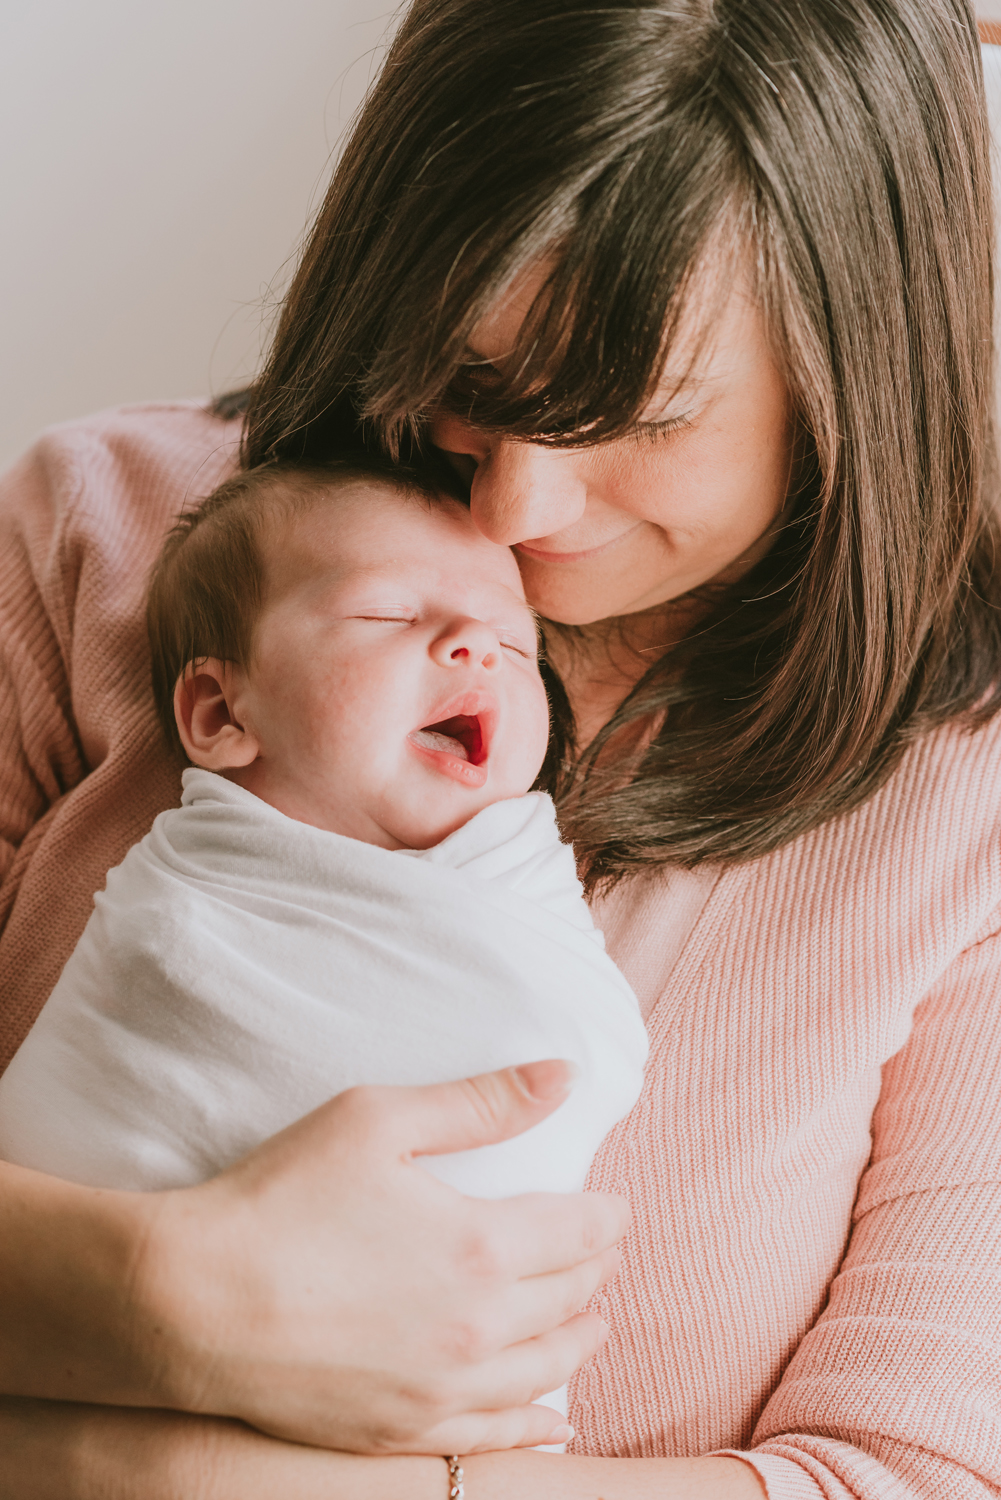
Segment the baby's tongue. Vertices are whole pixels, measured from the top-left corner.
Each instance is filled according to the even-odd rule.
[[[434,751],[448,753],[464,761],[468,759],[467,751],[462,742],[450,736],[426,729],[420,729],[412,732],[409,736],[411,741],[421,747]]]

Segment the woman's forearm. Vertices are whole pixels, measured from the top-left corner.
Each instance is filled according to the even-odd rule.
[[[152,1290],[148,1249],[156,1218],[157,1200],[146,1196],[85,1188],[0,1162],[0,1393],[68,1400],[80,1399],[131,1405],[173,1405],[175,1393],[170,1384],[171,1360],[164,1357],[162,1323]]]
[[[236,1422],[169,1412],[136,1410],[0,1397],[0,1500],[276,1500],[332,1500],[447,1500],[449,1487],[446,1463],[438,1457],[366,1458],[295,1445],[266,1437]]]
[[[367,1457],[299,1446],[264,1436],[236,1422],[164,1412],[89,1407],[76,1404],[0,1399],[0,1452],[4,1452],[0,1500],[273,1500],[276,1494],[292,1500],[448,1500],[450,1485],[445,1461],[431,1456]],[[464,1459],[467,1500],[762,1500],[765,1489],[752,1468],[739,1460],[711,1457],[691,1459],[613,1459],[564,1457],[523,1451],[487,1454]]]
[[[463,1461],[466,1478],[466,1500],[765,1500],[765,1486],[751,1465],[729,1457],[625,1459],[561,1456],[525,1451],[477,1455]]]

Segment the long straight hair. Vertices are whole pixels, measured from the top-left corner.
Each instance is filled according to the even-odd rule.
[[[582,758],[566,763],[558,786],[566,823],[594,884],[656,861],[740,860],[758,856],[872,795],[916,736],[957,717],[976,728],[1001,704],[1001,602],[992,403],[992,194],[980,51],[967,0],[415,0],[338,166],[285,304],[268,363],[250,398],[244,462],[316,458],[364,443],[405,458],[425,444],[428,412],[448,408],[492,431],[547,445],[591,444],[630,432],[660,379],[690,290],[709,254],[739,253],[750,272],[795,409],[799,461],[779,543],[736,587],[712,595],[688,639],[650,669]],[[467,346],[472,329],[516,278],[544,257],[553,268],[502,376],[486,383]],[[627,778],[607,770],[609,742],[641,720],[658,728]]]

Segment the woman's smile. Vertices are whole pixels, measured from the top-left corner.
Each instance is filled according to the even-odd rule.
[[[545,549],[526,542],[515,543],[514,551],[542,562],[560,564],[574,563],[594,558],[608,551],[640,528],[645,523],[641,521],[625,529],[615,536],[593,547],[581,550]]]

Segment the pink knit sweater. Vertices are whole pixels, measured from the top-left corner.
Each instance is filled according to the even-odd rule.
[[[915,746],[892,781],[865,806],[757,862],[711,874],[654,876],[619,891],[599,912],[616,956],[650,1008],[651,1058],[643,1097],[603,1146],[590,1183],[627,1193],[636,1212],[620,1276],[597,1300],[613,1337],[574,1382],[572,1414],[580,1451],[639,1456],[738,1451],[760,1471],[774,1500],[923,1496],[969,1500],[1001,1492],[1001,719],[976,735],[945,729]],[[193,404],[137,407],[52,431],[5,480],[0,491],[0,911],[0,1067],[20,1042],[78,936],[106,871],[178,795],[178,772],[159,747],[149,696],[140,605],[144,576],[172,516],[234,465],[237,433]]]

